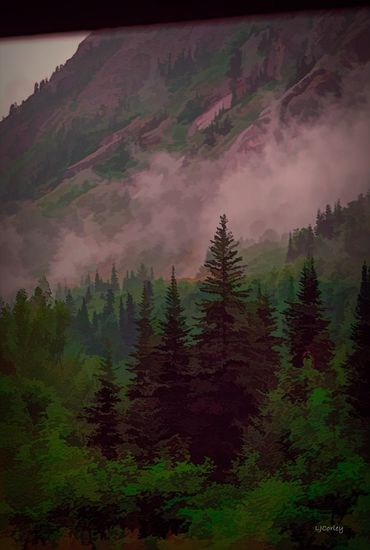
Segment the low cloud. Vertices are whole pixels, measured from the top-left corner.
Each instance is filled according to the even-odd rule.
[[[370,156],[367,149],[370,139],[370,95],[362,94],[356,105],[343,101],[328,105],[321,117],[313,122],[292,124],[283,130],[277,139],[272,131],[259,153],[235,153],[231,160],[227,155],[215,161],[184,162],[184,157],[163,152],[153,155],[147,169],[135,175],[129,186],[124,182],[114,182],[104,187],[104,193],[114,190],[118,197],[128,193],[130,197],[129,208],[130,215],[120,218],[120,211],[108,237],[105,222],[112,217],[108,208],[105,212],[103,222],[97,221],[91,216],[84,219],[82,229],[66,223],[54,230],[52,239],[53,247],[42,257],[42,251],[38,251],[33,261],[47,264],[47,275],[52,283],[66,280],[69,284],[78,281],[81,274],[98,266],[107,274],[114,260],[121,271],[136,268],[140,260],[153,265],[157,273],[167,275],[172,263],[176,264],[178,276],[194,276],[203,262],[210,239],[213,235],[221,213],[226,213],[235,236],[256,239],[266,230],[271,228],[282,234],[315,221],[317,209],[340,199],[343,205],[369,189],[370,183]],[[6,294],[24,284],[31,270],[25,266],[22,238],[14,229],[7,229],[1,240],[7,251],[1,263],[2,294]]]

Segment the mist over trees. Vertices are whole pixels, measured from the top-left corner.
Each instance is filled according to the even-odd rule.
[[[322,261],[312,253],[292,261],[259,281],[248,279],[248,270],[226,217],[222,214],[204,264],[204,275],[199,282],[178,281],[174,267],[167,282],[155,277],[152,269],[142,264],[136,272],[119,273],[114,264],[107,281],[98,273],[84,276],[78,288],[57,287],[55,299],[46,278],[41,279],[31,296],[20,289],[13,304],[1,303],[0,325],[1,397],[3,408],[1,427],[5,474],[2,519],[7,535],[29,549],[33,544],[64,540],[65,533],[83,543],[95,545],[134,541],[165,549],[184,542],[204,549],[218,543],[225,548],[240,545],[252,548],[261,543],[275,547],[334,548],[333,539],[314,530],[316,524],[345,525],[341,540],[343,548],[365,548],[368,535],[367,508],[369,495],[366,435],[369,428],[369,264],[356,267],[356,297],[345,340],[339,341],[332,329],[333,313],[342,307],[340,301],[329,307],[322,275]]]

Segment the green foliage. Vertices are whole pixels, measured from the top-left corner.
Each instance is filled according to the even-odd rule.
[[[195,98],[188,100],[183,109],[178,115],[177,120],[180,124],[189,124],[199,116],[203,112],[204,108],[204,99],[197,95]]]
[[[349,363],[352,368],[349,376],[351,399],[354,409],[358,416],[370,420],[370,410],[368,397],[370,388],[370,283],[370,268],[364,263],[362,270],[361,284],[356,306],[355,321],[352,328],[351,339],[353,343],[353,349],[349,359]]]
[[[110,177],[116,174],[120,174],[120,175],[130,168],[134,167],[136,163],[135,159],[131,155],[129,149],[125,143],[121,143],[117,148],[114,154],[107,160],[96,165],[94,168],[97,174],[103,177]]]
[[[1,304],[0,438],[3,476],[0,525],[19,546],[60,543],[68,533],[84,544],[106,544],[113,548],[132,543],[164,549],[223,548],[329,548],[367,548],[370,471],[366,446],[367,421],[363,411],[354,416],[354,381],[361,362],[354,357],[367,357],[368,267],[363,265],[360,289],[351,273],[361,273],[358,263],[345,265],[339,273],[328,258],[303,260],[299,257],[285,264],[283,243],[266,241],[246,247],[241,255],[223,216],[205,263],[206,276],[202,282],[176,281],[173,273],[169,286],[144,265],[124,277],[121,295],[115,269],[107,282],[98,273],[93,287],[90,276],[82,278],[80,288],[58,289],[58,296],[66,301],[55,300],[44,277],[30,297],[21,289],[11,305]],[[90,345],[107,337],[115,342],[117,358]],[[343,525],[342,535],[316,531],[316,525]],[[343,336],[333,347],[329,336],[344,319]],[[317,360],[315,353],[324,343],[331,360]],[[279,337],[288,327],[290,351]],[[331,325],[325,321],[323,305],[330,306]],[[252,272],[245,275],[242,263],[247,257]],[[291,317],[280,315],[289,301]],[[293,365],[288,358],[293,348],[297,351]],[[316,242],[318,252],[327,238]]]
[[[43,200],[41,204],[43,209],[44,216],[54,216],[60,210],[66,208],[74,201],[79,197],[86,193],[95,187],[95,184],[91,182],[86,181],[81,185],[74,185],[67,189],[63,194],[58,193],[58,198],[55,200]]]
[[[290,356],[293,366],[299,368],[302,364],[305,357],[309,356],[313,361],[316,368],[324,372],[332,358],[333,352],[333,345],[330,339],[328,328],[329,322],[325,317],[315,268],[313,259],[311,258],[304,263],[300,280],[300,285],[296,301],[288,302],[288,307],[285,313],[286,319],[286,332]]]

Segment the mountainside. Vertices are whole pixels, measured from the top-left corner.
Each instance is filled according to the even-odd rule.
[[[165,269],[174,258],[173,247],[168,246],[169,235],[181,229],[176,255],[182,270],[191,264],[191,271],[202,259],[207,233],[199,239],[192,234],[193,216],[208,223],[208,212],[203,216],[203,205],[218,193],[220,176],[252,154],[261,154],[270,142],[282,143],[285,132],[299,125],[311,125],[327,113],[327,106],[334,104],[362,109],[370,81],[370,17],[368,9],[181,25],[91,33],[80,45],[75,55],[55,71],[49,80],[35,85],[35,93],[19,106],[12,106],[10,114],[0,124],[0,191],[3,225],[6,236],[2,244],[7,262],[19,279],[26,273],[36,275],[48,270],[51,277],[75,277],[78,272],[77,264],[108,263],[113,256],[119,263],[138,262],[142,253],[157,261],[158,270]],[[163,231],[152,224],[161,195]],[[67,250],[76,249],[76,254],[61,270],[61,259]],[[287,230],[272,219],[270,228]],[[140,248],[134,245],[141,239]]]

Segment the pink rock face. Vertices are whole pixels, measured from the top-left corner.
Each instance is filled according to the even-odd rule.
[[[204,129],[210,125],[217,115],[222,109],[229,109],[231,106],[232,98],[232,94],[230,93],[225,96],[212,105],[207,111],[195,119],[191,126],[189,130],[189,135],[194,134],[198,130]]]

